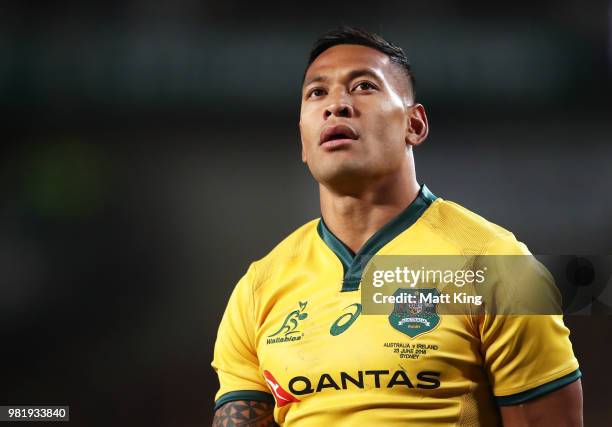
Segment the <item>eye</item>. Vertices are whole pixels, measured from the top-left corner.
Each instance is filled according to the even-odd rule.
[[[307,92],[306,98],[319,97],[324,95],[325,94],[325,90],[321,88],[314,88]]]
[[[366,91],[373,90],[377,89],[376,86],[371,83],[367,81],[364,81],[359,83],[354,87],[353,91]]]

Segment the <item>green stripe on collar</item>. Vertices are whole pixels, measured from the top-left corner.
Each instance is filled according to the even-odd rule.
[[[355,254],[329,230],[322,217],[318,223],[317,230],[321,238],[325,243],[336,255],[342,264],[344,273],[342,288],[342,292],[355,291],[359,289],[362,273],[369,260],[383,247],[400,234],[414,224],[437,197],[423,184],[418,195],[409,206],[386,224],[367,240],[360,250]]]

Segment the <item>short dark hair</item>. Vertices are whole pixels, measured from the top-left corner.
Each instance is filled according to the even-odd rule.
[[[400,47],[393,44],[377,34],[358,28],[347,26],[343,26],[327,32],[316,40],[310,52],[308,63],[304,72],[304,77],[308,69],[318,56],[326,50],[334,46],[344,44],[352,44],[361,45],[375,49],[387,55],[401,70],[409,80],[413,98],[416,94],[415,77],[409,61],[404,52]]]

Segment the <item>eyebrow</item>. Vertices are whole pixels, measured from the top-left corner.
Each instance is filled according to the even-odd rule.
[[[349,72],[344,78],[349,81],[354,79],[358,77],[367,76],[371,77],[377,80],[380,80],[380,75],[371,69],[367,68],[361,69],[356,69]],[[324,82],[328,80],[327,76],[320,75],[316,75],[309,79],[303,84],[302,89],[316,82]]]

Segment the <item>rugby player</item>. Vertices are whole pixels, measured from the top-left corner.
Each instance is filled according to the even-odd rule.
[[[418,185],[412,151],[428,136],[428,122],[424,106],[415,102],[414,74],[402,50],[379,36],[359,29],[344,27],[321,36],[312,49],[303,81],[300,118],[302,159],[319,185],[321,217],[298,228],[262,259],[253,263],[234,289],[219,328],[212,365],[219,377],[220,388],[215,398],[214,426],[493,426],[582,426],[582,403],[581,374],[569,340],[569,332],[559,315],[521,316],[441,316],[408,329],[387,316],[363,315],[360,299],[364,257],[376,255],[506,255],[529,254],[528,249],[509,232],[457,204],[438,197],[424,185]],[[404,348],[417,349],[418,357],[401,358]]]

